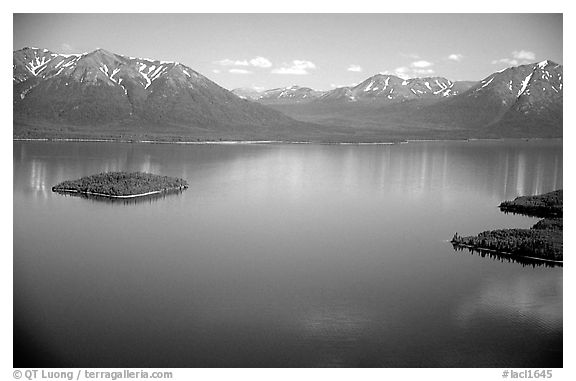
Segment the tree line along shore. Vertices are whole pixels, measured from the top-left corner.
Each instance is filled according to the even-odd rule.
[[[464,247],[472,249],[487,250],[513,256],[528,257],[550,261],[563,262],[563,192],[561,188],[560,190],[534,196],[522,196],[510,201],[505,201],[500,204],[500,210],[506,213],[514,213],[543,218],[529,229],[501,229],[485,231],[475,236],[461,236],[456,232],[450,242],[456,247]]]

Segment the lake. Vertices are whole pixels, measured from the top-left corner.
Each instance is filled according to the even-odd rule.
[[[391,145],[324,145],[302,144],[202,145],[65,142],[13,142],[14,367],[562,367],[563,267],[538,266],[454,250],[448,241],[456,233],[470,235],[494,228],[531,227],[538,219],[501,213],[497,207],[502,200],[560,189],[563,181],[562,142],[558,140],[508,141],[420,142]],[[186,179],[190,188],[182,193],[134,201],[105,201],[52,193],[53,184],[103,171],[143,171]]]

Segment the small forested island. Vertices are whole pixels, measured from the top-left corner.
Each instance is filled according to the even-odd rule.
[[[455,246],[461,246],[473,249],[494,251],[506,255],[526,257],[549,261],[563,262],[563,245],[562,241],[563,231],[563,190],[557,190],[545,194],[533,196],[521,196],[512,201],[505,201],[500,204],[500,209],[504,212],[510,212],[544,218],[528,229],[501,229],[482,232],[476,236],[469,236],[463,237],[456,233],[450,242]]]
[[[52,188],[53,192],[74,193],[95,196],[118,198],[130,198],[146,196],[165,192],[183,190],[188,187],[187,182],[183,179],[140,172],[107,172],[85,177],[75,180],[70,180],[62,182]]]

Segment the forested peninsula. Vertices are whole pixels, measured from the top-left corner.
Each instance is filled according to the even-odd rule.
[[[461,236],[456,233],[450,242],[456,247],[466,247],[471,249],[486,250],[512,256],[526,257],[555,262],[563,262],[563,190],[557,190],[552,192],[534,196],[524,196],[518,197],[512,201],[505,201],[500,204],[500,210],[506,213],[510,212],[514,213],[543,218],[529,229],[502,229],[485,231],[475,236]]]

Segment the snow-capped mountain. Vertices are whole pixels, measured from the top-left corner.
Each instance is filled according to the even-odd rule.
[[[314,101],[319,102],[363,102],[394,103],[400,101],[418,99],[439,99],[457,95],[474,85],[476,82],[461,81],[454,82],[442,77],[435,77],[402,79],[393,75],[376,74],[355,86],[341,87],[328,91],[321,91],[295,85],[289,87],[258,91],[252,89],[240,88],[231,91],[240,97],[256,101],[263,104],[278,104],[305,103]]]
[[[563,91],[563,67],[551,61],[546,60],[538,63],[509,68],[493,74],[483,80],[466,94],[467,97],[476,99],[489,98],[500,100],[503,108],[511,106],[522,112],[534,111],[538,113],[544,111],[547,105],[562,101]]]
[[[259,92],[255,90],[240,88],[231,91],[242,98],[254,100],[264,104],[289,103],[298,103],[311,101],[322,96],[327,92],[314,90],[310,88],[295,85],[288,87],[271,89]]]
[[[562,130],[563,78],[563,66],[548,60],[537,63],[508,68],[492,74],[458,96],[426,107],[416,113],[424,120],[433,120],[448,126],[463,126],[477,128],[484,128],[501,131],[505,130],[511,133],[523,135],[530,135],[535,132],[561,136]]]
[[[434,77],[403,79],[393,75],[377,74],[352,87],[346,87],[338,88],[327,93],[320,97],[319,101],[343,101],[347,102],[370,101],[386,101],[395,102],[405,100],[450,97],[456,95],[472,85],[475,82],[453,82],[445,78],[439,77]]]
[[[550,61],[544,61],[537,63],[508,68],[492,74],[480,81],[453,81],[440,77],[402,79],[396,76],[380,74],[373,76],[354,86],[337,88],[307,102],[268,103],[270,106],[296,119],[332,126],[381,129],[411,131],[412,136],[446,136],[446,131],[454,131],[458,137],[475,136],[526,136],[555,137],[562,136],[562,105],[563,101],[562,66]]]
[[[70,55],[58,54],[45,49],[25,48],[13,53],[13,96],[15,120],[27,123],[38,121],[65,123],[76,125],[98,125],[121,122],[142,125],[171,124],[194,128],[233,128],[239,125],[271,127],[298,123],[278,112],[261,105],[241,99],[192,69],[178,62],[122,56],[100,49],[87,53]]]

